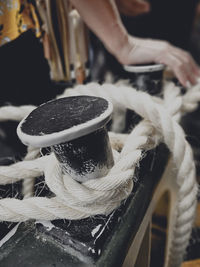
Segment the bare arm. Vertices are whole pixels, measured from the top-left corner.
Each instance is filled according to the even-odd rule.
[[[114,0],[70,0],[71,2],[79,12],[85,22],[92,31],[99,37],[106,47],[117,59],[122,64],[144,64],[153,62],[158,63],[162,63],[171,68],[179,80],[184,86],[188,86],[189,83],[194,84],[197,82],[197,77],[200,76],[200,70],[190,54],[164,41],[136,38],[128,34],[122,23]]]
[[[117,51],[121,51],[120,50],[128,40],[128,36],[127,32],[122,24],[117,7],[116,6],[115,1],[111,0],[71,0],[71,2],[76,8],[85,22],[88,26],[99,38],[103,42],[106,47],[112,54],[116,55]]]
[[[144,0],[115,0],[116,3],[119,11],[121,15],[122,14],[128,16],[137,16],[146,13],[150,11],[150,3]]]

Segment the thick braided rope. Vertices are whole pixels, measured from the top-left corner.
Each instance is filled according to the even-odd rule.
[[[184,251],[187,245],[192,227],[192,224],[194,219],[196,207],[196,197],[198,188],[195,179],[195,168],[191,149],[184,137],[184,134],[181,128],[176,122],[180,117],[180,109],[190,107],[190,111],[192,110],[191,105],[186,105],[187,97],[185,96],[183,102],[176,87],[169,84],[166,93],[169,97],[169,99],[165,94],[165,102],[172,100],[170,98],[173,94],[173,101],[168,106],[168,110],[175,119],[171,119],[166,111],[160,106],[154,102],[152,100],[150,96],[143,93],[138,93],[130,89],[129,88],[125,94],[126,88],[124,87],[115,88],[115,97],[111,92],[111,85],[109,85],[110,91],[106,85],[106,94],[102,96],[109,99],[117,105],[119,105],[119,101],[125,105],[124,106],[134,110],[141,116],[149,121],[151,121],[155,128],[160,132],[164,139],[164,141],[167,145],[172,153],[175,164],[177,168],[177,183],[179,187],[179,193],[178,197],[179,199],[177,207],[177,218],[174,230],[174,237],[173,242],[171,245],[171,255],[170,260],[172,265],[178,266],[182,260],[183,253],[179,253]],[[94,91],[94,87],[91,93],[97,95],[101,94],[100,90]],[[77,92],[85,94],[82,90],[82,86],[79,86]],[[196,103],[192,103],[193,107],[196,107],[198,98],[196,93]],[[72,95],[74,91],[66,92],[66,94]],[[196,86],[195,91],[198,92],[200,86]],[[172,95],[169,94],[174,88],[174,91]],[[86,94],[90,94],[90,90],[88,89]],[[194,98],[191,97],[188,102],[191,100],[194,101]],[[188,91],[187,94],[190,95]]]
[[[184,138],[184,135],[182,130],[175,120],[171,118],[166,110],[159,104],[160,100],[155,101],[149,96],[145,94],[123,86],[118,88],[111,85],[100,86],[95,84],[90,84],[86,86],[80,86],[74,90],[67,90],[64,95],[70,95],[83,94],[101,96],[109,99],[115,105],[132,109],[146,119],[136,127],[127,139],[126,143],[113,168],[107,176],[93,181],[86,182],[83,187],[78,188],[79,196],[84,195],[84,206],[82,197],[74,199],[74,195],[70,195],[71,190],[77,191],[76,183],[68,176],[63,177],[60,168],[52,156],[47,157],[42,161],[46,161],[45,168],[45,178],[47,183],[50,188],[57,196],[51,199],[43,198],[31,198],[23,200],[3,199],[0,202],[0,213],[3,220],[25,220],[29,218],[50,219],[61,218],[65,218],[63,214],[67,214],[67,218],[76,219],[90,216],[97,213],[108,213],[120,204],[122,199],[126,198],[130,193],[132,189],[132,177],[134,173],[134,168],[139,162],[141,155],[141,148],[144,148],[151,143],[149,137],[156,128],[158,140],[163,135],[163,139],[168,146],[173,155],[177,170],[177,182],[180,188],[179,193],[179,203],[177,211],[177,222],[174,233],[175,239],[171,247],[171,251],[176,252],[183,251],[187,243],[193,219],[195,212],[195,204],[197,187],[195,181],[195,170],[191,150]],[[174,103],[174,109],[170,113],[176,117],[184,102],[178,95],[176,101],[179,105],[179,109]],[[41,164],[40,159],[32,162],[26,162],[21,168],[31,164],[35,165],[32,169],[40,169]],[[111,196],[111,205],[108,205],[108,189],[110,194],[111,187],[115,189]],[[99,203],[103,200],[99,193],[103,191],[106,201],[103,201],[104,211]],[[90,195],[92,191],[97,189],[98,193],[92,196],[93,202],[91,202]],[[182,258],[182,253],[178,253],[181,255],[176,261],[172,258],[172,262],[179,262]],[[60,191],[56,189],[60,182]],[[67,194],[67,189],[70,183],[70,187]],[[155,143],[156,139],[150,139]],[[52,178],[49,177],[55,171]],[[151,123],[154,127],[152,129]],[[137,135],[139,131],[140,135]]]
[[[30,105],[28,106],[22,106],[18,107],[10,106],[1,107],[0,110],[0,121],[5,121],[9,120],[20,121],[34,109],[37,107]],[[23,194],[25,198],[31,197],[33,195],[34,179],[33,180],[31,176],[30,178],[25,179],[23,182]],[[28,160],[33,159],[38,157],[38,149],[33,148],[29,147],[31,148],[28,148],[28,152],[24,160]]]
[[[170,252],[170,257],[169,266],[179,266],[181,262],[189,240],[191,234],[192,226],[192,218],[196,211],[196,203],[195,194],[198,189],[195,184],[195,172],[193,166],[193,164],[189,164],[190,159],[186,157],[190,157],[190,151],[185,150],[185,162],[183,162],[182,171],[180,167],[177,177],[180,181],[179,186],[182,180],[182,186],[179,187],[178,201],[176,205],[176,224],[174,230],[174,237],[172,241]],[[196,109],[200,100],[200,94],[196,92],[200,92],[200,86],[198,85],[186,92],[186,93],[182,98],[181,95],[180,88],[176,86],[172,83],[168,83],[165,87],[164,96],[164,104],[173,118],[177,121],[180,121],[181,115],[186,112],[190,112]],[[186,174],[188,171],[188,177],[180,180],[180,175],[181,171]],[[195,90],[195,96],[195,102],[193,97],[191,97],[191,92]],[[182,144],[177,143],[177,147]],[[187,169],[183,170],[183,167],[187,167]],[[184,149],[182,146],[180,149]]]
[[[81,199],[77,201],[74,197],[74,192],[78,192],[77,190],[79,184],[75,182],[69,176],[65,175],[61,181],[61,177],[62,177],[60,168],[54,158],[51,163],[50,156],[42,170],[45,172],[46,181],[49,187],[57,196],[54,201],[48,199],[44,200],[39,198],[31,198],[21,201],[16,199],[7,201],[4,199],[0,202],[1,207],[4,206],[4,210],[0,210],[1,218],[12,221],[19,220],[23,221],[31,218],[46,219],[63,218],[74,219],[87,217],[91,215],[102,213],[109,213],[118,206],[120,205],[122,199],[126,199],[132,190],[133,184],[132,178],[134,173],[134,168],[139,162],[141,155],[141,150],[134,150],[134,146],[131,152],[131,158],[127,156],[125,152],[123,157],[119,158],[116,164],[110,172],[109,176],[100,178],[92,184],[90,182],[84,184],[84,188],[80,186],[79,190],[81,190]],[[13,174],[16,182],[21,178],[39,176],[41,173],[42,165],[47,157],[31,161],[17,163],[11,166],[11,171],[17,171]],[[8,167],[1,167],[2,174],[0,183],[8,183],[15,180],[8,176]],[[142,142],[141,147],[147,141],[146,132],[144,138],[140,129],[140,136],[135,146],[139,146],[139,142]],[[57,212],[62,209],[61,208],[61,201],[63,205],[61,214]],[[67,185],[63,183],[65,182],[68,181]],[[67,190],[69,186],[70,183],[70,190]],[[119,170],[121,170],[121,175],[119,174]],[[122,139],[120,143],[124,143]],[[116,146],[116,142],[114,142],[114,146]],[[15,215],[19,213],[19,217]],[[104,203],[100,205],[99,202]],[[95,194],[96,196],[96,203],[95,200]],[[53,210],[55,210],[53,215]]]
[[[11,166],[16,173],[13,173],[16,181],[22,178],[40,176],[42,168],[44,170],[46,182],[49,187],[57,196],[54,203],[51,199],[37,198],[30,198],[22,201],[14,199],[7,201],[3,198],[0,202],[0,212],[2,220],[8,220],[15,221],[18,213],[19,214],[21,222],[30,218],[45,219],[65,218],[72,219],[84,218],[92,215],[104,213],[109,213],[120,204],[121,200],[126,198],[132,190],[133,183],[132,179],[134,172],[134,168],[139,162],[141,155],[141,150],[136,150],[131,152],[131,160],[127,156],[120,158],[119,155],[115,165],[108,176],[97,179],[98,180],[89,181],[81,185],[75,181],[68,175],[62,175],[61,169],[53,155],[44,157],[33,161],[20,162]],[[12,177],[5,176],[5,173],[9,174],[7,167],[0,168],[1,175],[0,183],[3,184],[13,181]],[[147,141],[146,136],[143,141],[141,136],[141,142]],[[62,213],[58,212],[62,209]],[[121,170],[120,175],[119,170]]]
[[[34,179],[31,177],[29,178],[24,179],[23,184],[23,188],[22,193],[24,197],[24,198],[28,198],[33,196],[34,194],[34,187],[35,179]],[[34,148],[29,146],[27,150],[27,153],[24,159],[26,161],[28,160],[32,160],[38,158],[40,155],[40,150],[38,148]]]
[[[21,120],[27,115],[34,109],[35,109],[35,106],[27,105],[29,106],[22,106],[18,107],[12,106],[5,106],[0,108],[0,121],[5,121],[10,120],[19,121]]]

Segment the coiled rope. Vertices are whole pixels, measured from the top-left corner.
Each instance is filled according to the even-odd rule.
[[[63,175],[60,167],[53,154],[32,160],[28,160],[28,154],[25,161],[16,163],[10,166],[4,166],[0,167],[0,184],[6,184],[18,181],[22,179],[31,180],[36,177],[44,174],[46,183],[55,196],[51,198],[41,197],[29,197],[22,200],[5,198],[0,200],[0,220],[11,221],[25,221],[29,219],[51,220],[60,218],[73,219],[79,219],[88,217],[97,214],[108,214],[120,205],[121,201],[127,198],[131,192],[133,187],[133,180],[135,168],[139,163],[142,156],[142,150],[147,150],[157,146],[160,142],[164,142],[168,147],[171,152],[173,160],[177,170],[177,176],[176,181],[179,188],[176,215],[176,222],[172,244],[170,244],[170,266],[179,266],[189,239],[196,208],[196,197],[198,189],[195,174],[195,167],[191,149],[185,138],[184,133],[178,122],[182,113],[194,110],[197,106],[200,99],[200,85],[195,86],[183,96],[181,95],[180,88],[171,83],[166,83],[164,87],[164,99],[153,97],[143,92],[139,92],[134,89],[127,86],[116,86],[108,84],[101,85],[94,83],[86,85],[80,85],[73,89],[67,89],[61,97],[79,95],[90,95],[103,97],[111,101],[115,108],[128,109],[134,110],[139,115],[144,118],[133,130],[129,135],[110,134],[113,149],[118,147],[121,143],[122,149],[120,153],[114,152],[115,163],[113,167],[106,176],[79,184],[68,175]],[[34,107],[4,107],[0,109],[0,120],[12,119],[15,115],[15,120],[20,120]]]

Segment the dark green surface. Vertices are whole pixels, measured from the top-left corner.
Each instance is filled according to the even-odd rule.
[[[139,180],[137,189],[131,197],[131,201],[121,221],[117,226],[113,235],[110,241],[105,248],[99,260],[97,261],[96,266],[100,267],[101,266],[118,267],[122,266],[124,260],[127,252],[138,229],[150,202],[154,190],[157,183],[161,177],[168,157],[168,152],[164,146],[160,146],[156,151],[151,151],[147,158],[148,162],[144,162],[140,164],[141,170],[140,176],[143,179]],[[145,167],[148,165],[147,170]]]
[[[50,242],[43,237],[40,237],[36,235],[33,225],[21,225],[19,230],[15,236],[10,240],[9,240],[5,246],[3,253],[1,251],[0,262],[0,267],[14,267],[18,266],[23,267],[29,267],[27,266],[34,267],[38,266],[41,267],[64,267],[69,266],[73,267],[77,266],[91,266],[87,264],[89,263],[84,263],[79,260],[78,257],[75,257],[67,252],[62,248]]]

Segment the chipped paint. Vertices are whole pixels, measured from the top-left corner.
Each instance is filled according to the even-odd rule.
[[[9,232],[8,233],[5,237],[4,235],[4,237],[1,241],[0,239],[0,247],[1,247],[15,234],[17,230],[20,223],[19,223]]]

